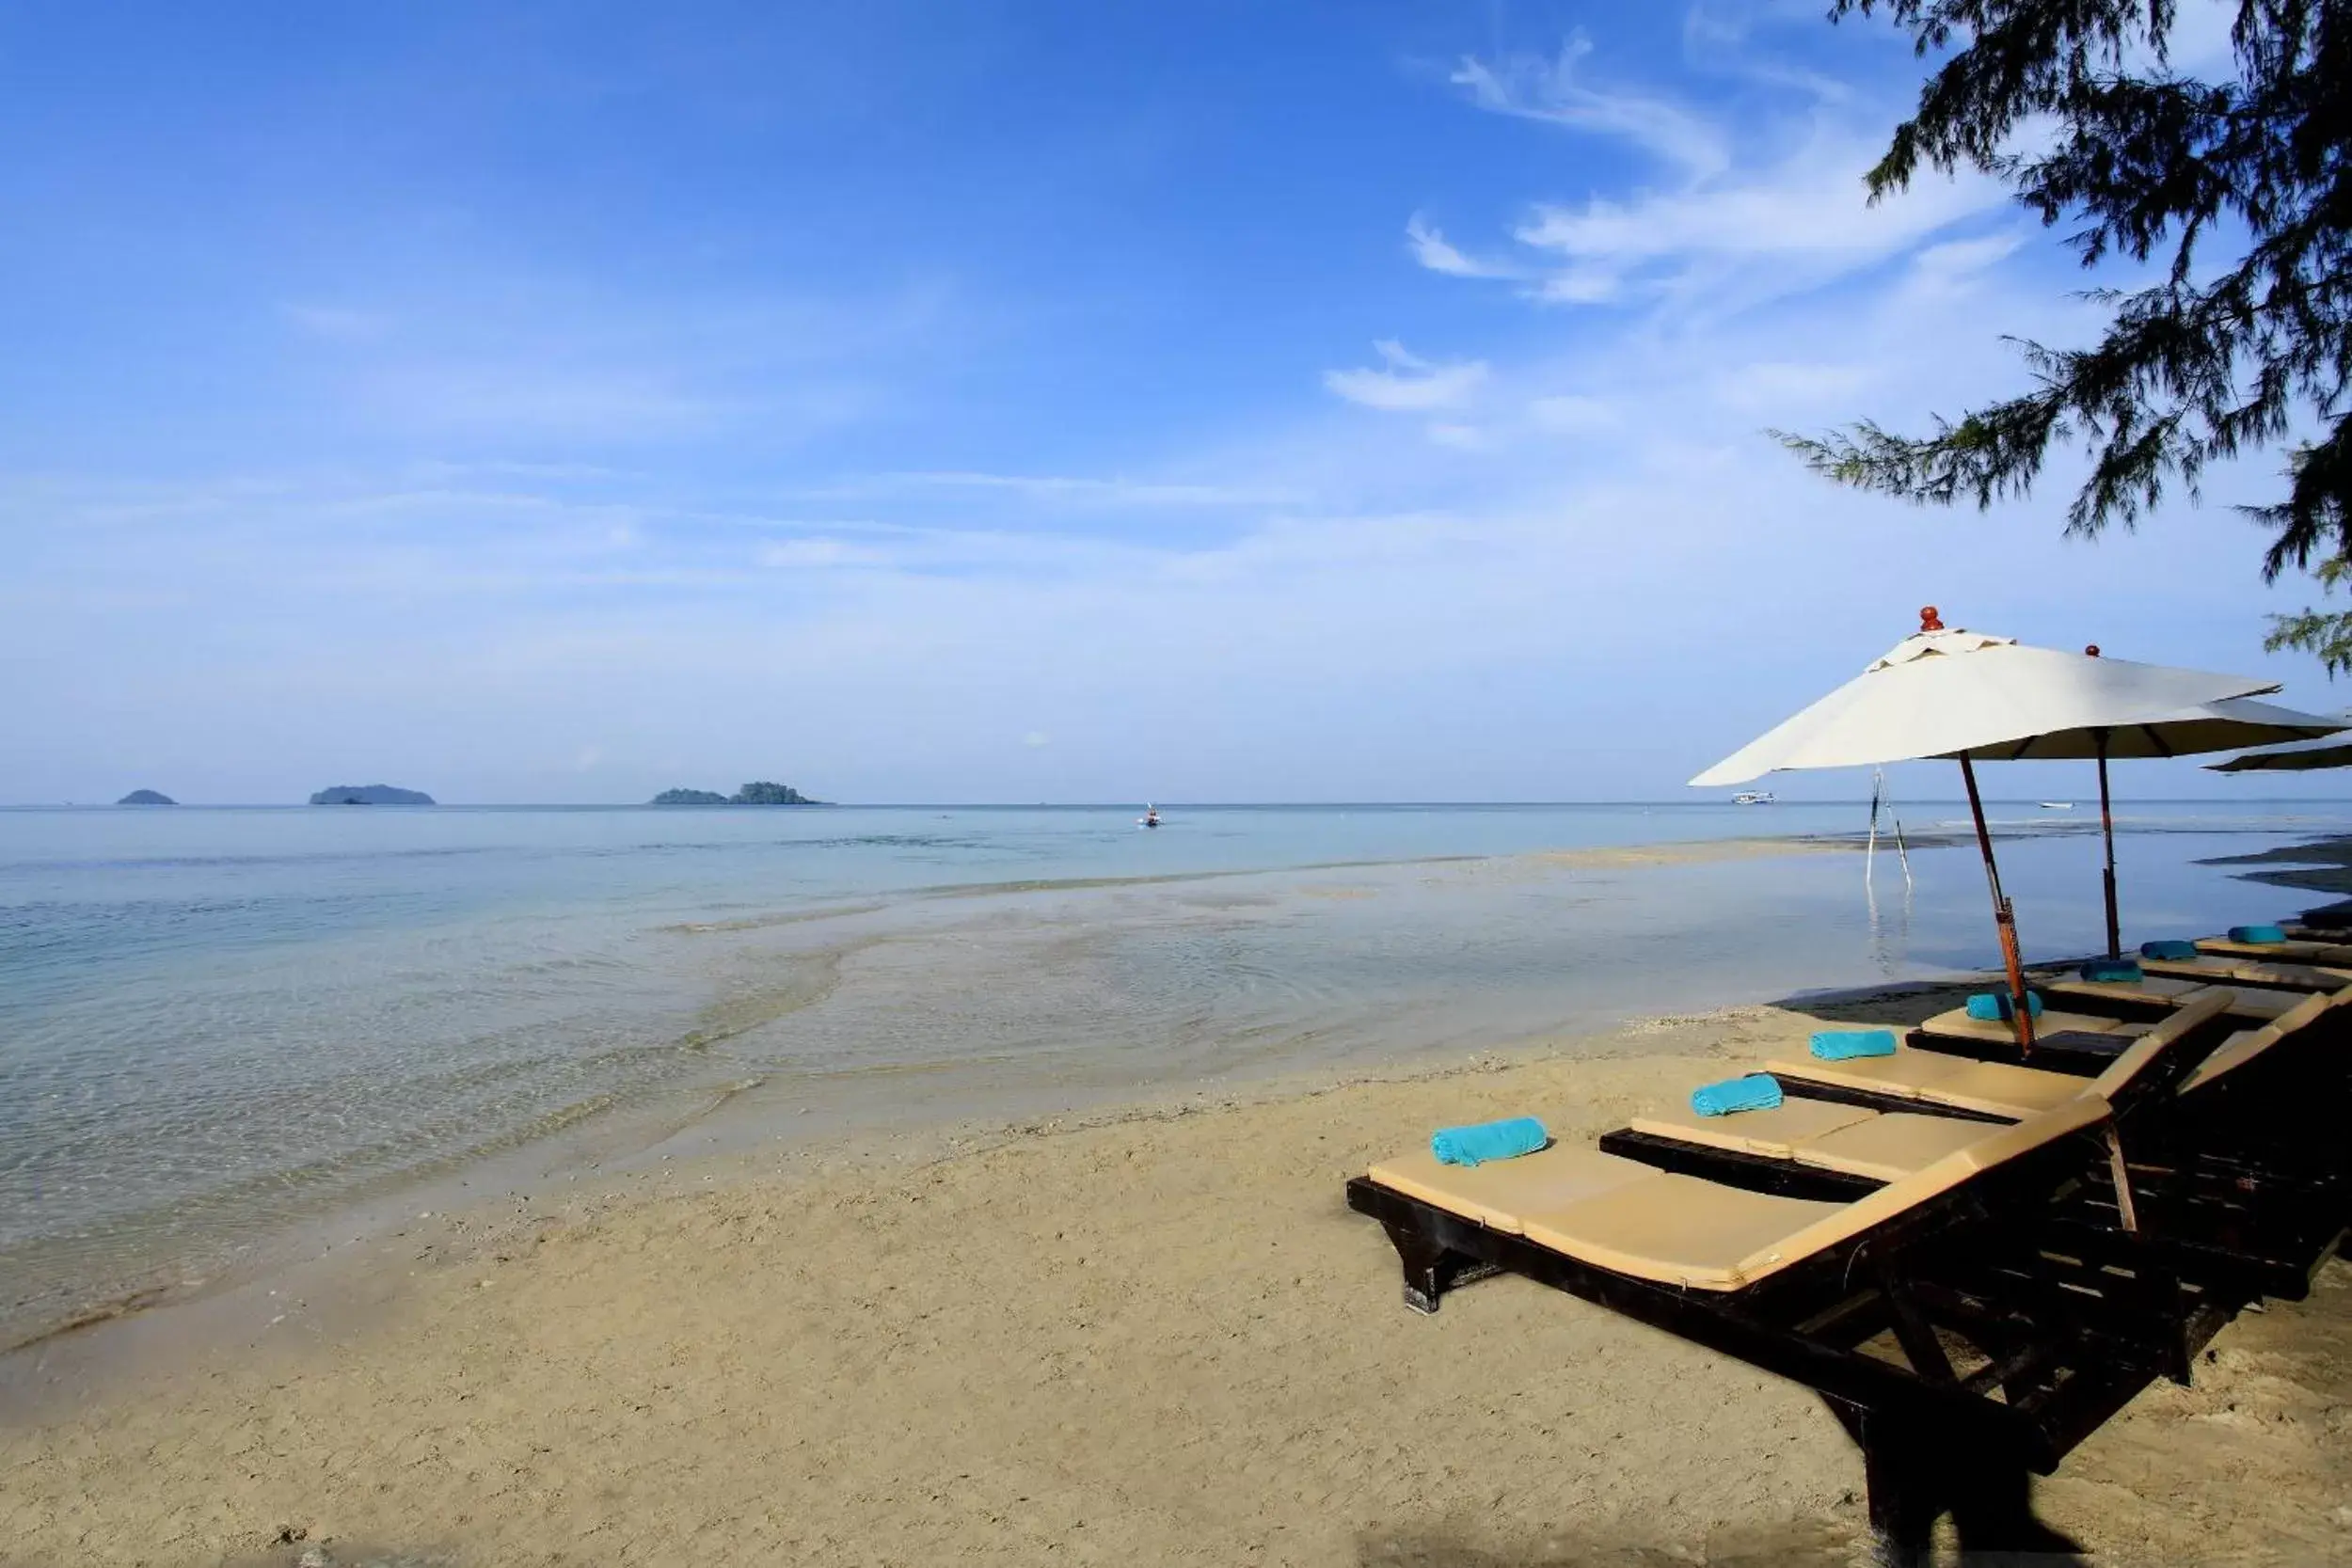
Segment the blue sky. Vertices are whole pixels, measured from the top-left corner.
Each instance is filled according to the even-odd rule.
[[[2262,614],[2303,600],[2258,582],[2259,536],[2225,506],[2271,484],[2266,457],[2102,545],[2060,538],[2068,464],[2039,499],[1989,515],[1915,513],[1811,480],[1762,433],[1867,415],[1901,424],[2016,384],[2003,332],[2076,341],[2092,329],[2070,259],[1983,182],[1938,180],[1869,211],[1857,179],[1915,88],[1917,64],[1883,24],[1823,24],[1818,7],[1350,4],[0,7],[0,800],[102,800],[139,784],[206,801],[289,800],[329,783],[389,780],[456,800],[612,800],[772,776],[838,800],[1672,799],[1687,777],[1859,669],[1937,603],[1954,625],[2282,680],[2304,706],[2342,705],[2310,661],[2261,652]],[[2148,767],[2126,788],[2252,793],[2246,783]],[[2211,10],[2190,8],[2190,63],[2221,46]],[[1835,774],[1784,791],[1853,795],[1867,781]]]

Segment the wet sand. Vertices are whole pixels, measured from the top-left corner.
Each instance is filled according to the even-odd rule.
[[[1861,1464],[1827,1413],[1803,1390],[1584,1304],[1508,1277],[1464,1289],[1433,1319],[1405,1310],[1388,1243],[1342,1203],[1343,1180],[1444,1122],[1534,1111],[1565,1139],[1586,1139],[1814,1025],[1802,1012],[1758,1006],[1663,1021],[1406,1078],[1178,1101],[1077,1121],[659,1171],[559,1203],[514,1198],[418,1225],[326,1275],[217,1305],[210,1332],[124,1376],[131,1324],[107,1324],[51,1348],[49,1401],[0,1429],[0,1562],[33,1564],[374,1564],[1094,1562],[1503,1565],[1859,1560]],[[2334,1264],[2310,1301],[2243,1318],[2221,1335],[2191,1390],[2160,1385],[2074,1453],[2038,1495],[2043,1515],[2113,1561],[2352,1562],[2352,1269]],[[1904,997],[1881,1016],[1929,1010],[1936,998]]]

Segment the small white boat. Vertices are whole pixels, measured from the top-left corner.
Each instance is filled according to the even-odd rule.
[[[2043,800],[2037,803],[2042,809],[2059,810],[2066,810],[2073,809],[2074,803],[2071,801],[2060,801]]]
[[[1147,804],[1147,814],[1142,817],[1137,819],[1137,825],[1142,828],[1156,829],[1162,825],[1160,816],[1155,807]]]
[[[1733,803],[1744,805],[1766,805],[1774,803],[1774,795],[1769,791],[1751,791],[1739,793],[1733,799]]]

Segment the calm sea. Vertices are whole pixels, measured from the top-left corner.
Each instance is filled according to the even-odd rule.
[[[0,1344],[120,1293],[215,1274],[293,1226],[500,1150],[564,1142],[605,1152],[693,1125],[722,1101],[737,1123],[802,1135],[919,1117],[1031,1114],[1162,1086],[1470,1049],[1666,1011],[1984,965],[1994,953],[1974,847],[1937,844],[1960,827],[1954,807],[1908,807],[1911,885],[1890,850],[1867,890],[1859,855],[1694,856],[1662,865],[1548,852],[1773,835],[1852,836],[1867,820],[1862,806],[1683,804],[1495,807],[1169,807],[1162,830],[1139,832],[1134,808],[523,809],[76,809],[0,811]],[[2128,932],[2187,934],[2316,902],[2199,862],[2346,830],[2352,806],[2132,805],[2120,822]],[[2010,804],[2004,867],[2033,954],[2082,953],[2101,942],[2094,823]]]

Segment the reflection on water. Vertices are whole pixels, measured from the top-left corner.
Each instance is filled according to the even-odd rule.
[[[1154,834],[1120,810],[0,812],[0,1341],[96,1295],[211,1269],[257,1238],[392,1183],[566,1128],[675,1124],[723,1097],[738,1126],[804,1132],[911,1116],[1022,1113],[1161,1085],[1477,1047],[1769,995],[1982,966],[1994,952],[1980,868],[1957,822],[1909,807],[1911,885],[1851,852],[1612,855],[1621,846],[1806,833],[1859,847],[1861,807],[1625,807],[1172,810]],[[2333,814],[2221,814],[2184,807],[2127,819],[2122,870],[2128,929],[2169,934],[2278,914],[2280,895],[2192,862],[2340,827]],[[2016,812],[2003,863],[2031,953],[2085,953],[2102,944],[2096,835]]]

